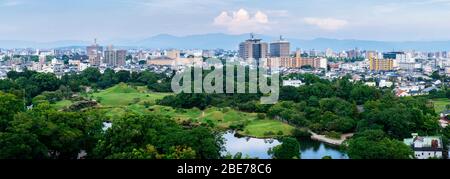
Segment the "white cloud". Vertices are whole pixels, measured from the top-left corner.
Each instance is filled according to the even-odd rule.
[[[339,19],[329,18],[321,18],[308,17],[303,19],[303,21],[307,24],[316,26],[321,29],[331,31],[338,30],[348,25],[348,21]]]
[[[270,29],[269,24],[270,23],[267,14],[260,11],[258,11],[252,16],[248,11],[244,9],[239,10],[231,13],[224,11],[218,16],[214,20],[214,25],[223,27],[227,28],[230,33],[237,34],[252,32],[260,33]]]
[[[0,3],[0,6],[7,7],[11,7],[16,6],[22,4],[22,2],[17,0],[7,0],[5,1]]]

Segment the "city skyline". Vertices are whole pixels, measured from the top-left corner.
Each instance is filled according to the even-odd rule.
[[[450,40],[450,24],[444,22],[450,20],[450,0],[416,0],[412,1],[400,0],[389,1],[385,0],[377,1],[359,1],[351,0],[344,2],[328,0],[310,1],[301,1],[285,0],[276,2],[265,0],[232,0],[228,1],[184,0],[161,1],[157,0],[136,0],[132,1],[116,0],[80,0],[76,2],[71,1],[49,0],[34,1],[28,0],[0,0],[0,14],[3,18],[0,27],[0,40],[27,40],[45,42],[63,40],[77,40],[90,41],[95,38],[111,40],[138,39],[146,38],[160,34],[169,34],[179,36],[216,33],[235,34],[244,34],[252,32],[274,36],[282,35],[292,38],[302,39],[325,38],[394,41],[411,41]]]

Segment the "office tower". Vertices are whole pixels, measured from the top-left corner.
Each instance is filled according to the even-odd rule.
[[[103,51],[103,47],[98,45],[96,39],[95,40],[93,45],[89,46],[86,48],[87,54],[89,58],[89,63],[94,66],[99,66],[101,62]]]
[[[271,43],[270,46],[270,56],[273,57],[289,57],[290,55],[290,43],[282,38],[282,36],[281,35],[279,41]]]
[[[240,43],[239,48],[239,57],[243,58],[244,59],[255,59],[258,61],[260,60],[258,59],[266,58],[268,53],[268,44],[264,42],[261,42],[261,39],[255,39],[253,34],[251,34],[251,39],[249,39],[244,42]]]

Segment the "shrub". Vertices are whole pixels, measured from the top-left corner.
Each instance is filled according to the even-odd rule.
[[[278,131],[277,135],[281,136],[285,134],[281,131]]]
[[[266,136],[274,136],[275,134],[275,133],[271,131],[267,131],[266,133],[265,131],[263,135]]]
[[[232,123],[230,126],[230,129],[235,130],[243,130],[245,128],[245,124],[242,122],[234,122],[236,123]]]
[[[221,110],[223,111],[221,112],[226,113],[230,111],[230,108],[228,107],[226,107]]]
[[[258,113],[257,116],[258,119],[262,119],[261,120],[266,118],[266,115],[262,113]]]
[[[292,133],[294,137],[298,139],[305,138],[310,138],[311,136],[311,135],[307,129],[296,129],[298,128],[294,129]]]

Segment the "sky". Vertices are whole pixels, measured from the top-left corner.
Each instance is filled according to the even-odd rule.
[[[275,36],[282,35],[289,38],[307,39],[322,38],[351,39],[389,41],[421,41],[450,40],[450,0],[0,0],[0,40],[21,40],[46,42],[62,40],[91,40],[95,38],[108,40],[135,39],[141,39],[160,34],[168,34],[180,36],[213,33],[242,34],[251,32]]]

